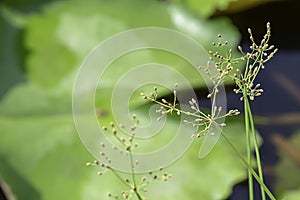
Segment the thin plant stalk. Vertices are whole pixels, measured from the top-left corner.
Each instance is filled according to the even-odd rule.
[[[249,101],[248,99],[244,99],[245,103],[246,101],[247,110],[249,117],[250,124],[251,130],[253,136],[253,140],[255,151],[256,158],[258,171],[259,175],[260,178],[262,182],[264,182],[263,175],[263,173],[262,168],[260,155],[258,142],[256,133],[254,125],[254,122]],[[263,189],[261,185],[261,192],[262,200],[266,200],[266,198],[264,190]]]
[[[245,124],[246,138],[247,156],[247,161],[251,167],[249,168],[248,169],[248,182],[249,196],[249,200],[253,200],[254,198],[253,180],[251,172],[252,166],[251,146],[250,131],[249,118],[247,102],[247,94],[244,93],[243,100],[244,98],[244,108]]]
[[[138,191],[138,188],[137,187],[135,174],[134,165],[133,156],[131,150],[129,150],[130,157],[131,167],[131,171],[133,183],[133,191],[136,195],[139,200],[142,200],[142,198]]]
[[[130,183],[129,185],[126,181],[123,180],[123,179],[113,168],[109,167],[108,166],[109,171],[110,169],[112,173],[123,183],[128,187],[131,189]]]
[[[221,133],[221,134],[226,141],[239,157],[240,159],[243,163],[248,169],[252,175],[257,181],[268,196],[271,200],[276,200],[275,196],[272,193],[261,179],[259,176],[252,167],[253,166],[249,163],[247,161],[241,154],[239,150],[237,148],[230,140],[222,130]]]

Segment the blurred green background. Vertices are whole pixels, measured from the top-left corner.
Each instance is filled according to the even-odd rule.
[[[253,105],[259,125],[258,129],[263,136],[262,157],[268,183],[278,198],[293,199],[300,199],[300,180],[299,159],[300,155],[299,108],[299,81],[295,83],[298,79],[299,69],[294,66],[299,61],[299,41],[294,22],[299,16],[292,10],[300,5],[296,1],[240,0],[172,0],[167,1],[149,0],[118,0],[104,1],[88,0],[84,1],[70,0],[59,1],[41,0],[10,0],[1,2],[0,7],[0,162],[0,184],[2,191],[0,195],[1,199],[42,200],[64,199],[85,200],[108,199],[107,193],[118,193],[125,188],[110,172],[98,177],[96,168],[86,168],[85,163],[93,159],[81,143],[77,135],[73,121],[71,104],[72,86],[77,69],[90,50],[102,41],[115,34],[128,29],[151,26],[169,28],[185,33],[203,45],[207,50],[211,49],[211,44],[219,33],[235,47],[239,44],[248,46],[247,27],[251,27],[258,38],[262,35],[267,21],[271,21],[274,37],[271,42],[284,52],[271,63],[260,79],[267,86],[266,95]],[[181,199],[197,200],[236,199],[247,199],[245,188],[246,170],[237,157],[221,139],[212,152],[204,160],[199,160],[197,154],[202,141],[195,142],[188,152],[175,164],[165,170],[174,175],[167,183],[157,182],[150,185],[147,195],[150,199],[174,200]],[[146,51],[139,54],[131,56],[114,65],[135,65],[149,60],[169,65],[184,71],[187,64],[169,55]],[[245,151],[242,119],[236,118],[227,122],[226,131],[241,151]],[[106,97],[110,94],[111,90],[97,92],[96,106],[109,112],[109,101]],[[193,87],[198,91],[199,99],[204,98],[206,85],[190,76]],[[231,89],[228,85],[228,103],[231,108],[241,107],[238,97],[233,97],[230,93]],[[177,119],[170,119],[167,132],[171,132],[178,123]],[[277,81],[278,87],[287,92],[283,100],[280,90],[273,85]],[[102,121],[108,122],[114,119],[108,113]],[[136,105],[138,111],[143,107],[139,101]],[[184,23],[176,21],[179,15]],[[162,143],[167,142],[169,138],[162,138]],[[269,73],[273,66],[276,73]],[[283,134],[270,135],[276,131]],[[193,73],[187,69],[187,74]]]

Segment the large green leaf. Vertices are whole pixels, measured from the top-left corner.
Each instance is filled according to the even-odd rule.
[[[236,29],[225,19],[207,21],[191,16],[183,8],[170,6],[154,1],[94,1],[90,0],[85,2],[77,1],[69,1],[50,4],[46,6],[43,12],[30,15],[24,24],[26,46],[30,52],[26,58],[28,82],[17,86],[7,94],[0,104],[0,125],[1,129],[0,152],[0,174],[11,187],[13,191],[19,199],[41,199],[45,200],[60,199],[106,199],[107,192],[119,192],[123,186],[110,174],[97,178],[95,169],[86,169],[84,163],[92,159],[82,145],[76,132],[73,120],[71,106],[71,91],[76,72],[83,59],[94,46],[115,33],[132,28],[148,26],[155,26],[175,29],[188,34],[209,49],[210,43],[220,31],[234,46],[239,38]],[[245,178],[244,168],[235,156],[224,143],[220,142],[212,153],[206,159],[199,161],[196,155],[201,144],[195,144],[186,156],[169,169],[174,175],[174,180],[163,185],[155,183],[149,196],[155,199],[173,199],[179,197],[193,199],[203,195],[208,199],[222,198],[229,195],[233,184]],[[173,67],[189,78],[194,87],[203,87],[204,83],[193,76],[194,72],[191,67],[187,68],[187,63],[173,55],[162,52],[145,50],[117,60],[110,71],[104,77],[108,82],[107,88],[98,88],[95,101],[96,107],[101,109],[101,113],[106,113],[102,118],[101,123],[108,123],[113,120],[111,113],[110,100],[113,85],[120,75],[128,71],[134,66],[147,62],[155,62],[167,64]],[[243,135],[238,133],[243,127],[238,123],[233,123],[227,131],[240,148],[244,147]],[[162,145],[171,139],[163,135],[170,136],[178,124],[178,119],[170,119],[166,130],[156,145]],[[140,98],[133,104],[140,105],[143,100]],[[171,191],[169,196],[164,192],[166,188]],[[178,81],[168,77],[172,83]],[[196,185],[188,185],[196,180]],[[146,107],[139,107],[139,112]],[[141,118],[146,118],[145,111]],[[206,183],[209,179],[212,185]],[[200,179],[194,180],[195,175]],[[184,26],[189,21],[190,25]],[[178,17],[184,21],[178,21]]]
[[[27,33],[25,38],[26,46],[30,49],[30,53],[27,63],[28,75],[30,79],[44,86],[51,87],[61,81],[65,76],[78,67],[91,49],[104,40],[117,33],[130,29],[140,27],[160,27],[171,28],[187,34],[196,40],[208,50],[211,48],[211,42],[215,40],[218,33],[222,33],[226,39],[235,47],[239,40],[239,34],[228,19],[205,20],[188,14],[183,8],[151,1],[94,1],[90,0],[85,2],[77,1],[72,1],[64,3],[58,3],[51,6],[47,6],[43,14],[36,15],[29,17],[25,27]],[[129,66],[132,68],[136,64],[145,63],[150,61],[168,65],[178,70],[189,79],[192,84],[197,87],[204,86],[204,82],[200,81],[192,67],[187,67],[188,64],[182,59],[170,54],[147,50],[144,53],[137,52],[137,55],[122,61],[113,65],[123,72],[131,69],[123,66]]]
[[[65,81],[66,77],[69,79],[74,79],[78,67],[91,50],[99,43],[116,33],[133,28],[150,26],[170,28],[186,34],[197,41],[207,50],[212,48],[211,41],[215,40],[218,33],[222,34],[224,38],[229,41],[232,46],[236,46],[239,40],[239,34],[228,19],[205,20],[193,16],[180,7],[172,5],[166,5],[158,2],[122,1],[91,1],[85,2],[75,1],[63,3],[59,3],[46,7],[43,14],[35,15],[28,18],[25,28],[27,33],[25,38],[26,46],[31,50],[27,60],[28,77],[32,81],[47,88],[54,87],[62,82],[67,82],[66,88],[71,91],[72,81]],[[120,57],[108,67],[108,69],[101,79],[106,85],[112,89],[117,81],[121,76],[137,66],[147,63],[157,63],[166,65],[176,70],[188,80],[193,87],[205,87],[205,83],[194,68],[184,59],[176,55],[163,51],[147,49],[133,52]],[[172,83],[178,82],[177,78],[168,74],[165,79]],[[136,95],[132,97],[137,105],[141,103],[141,99]],[[180,88],[184,89],[186,86],[179,82]],[[165,94],[167,91],[162,89],[161,94]],[[155,79],[156,74],[152,73],[153,79]],[[237,56],[237,50],[233,53]],[[224,52],[229,48],[225,47]]]
[[[0,109],[2,114],[0,118],[1,134],[0,146],[1,158],[0,174],[20,199],[85,199],[105,199],[108,192],[120,192],[124,187],[113,175],[109,173],[102,177],[97,177],[95,169],[87,169],[83,163],[92,159],[80,142],[74,127],[71,111],[67,111],[70,103],[62,99],[70,97],[66,95],[61,98],[52,98],[53,92],[46,92],[29,84],[17,87],[9,93],[1,104]],[[226,143],[221,139],[209,156],[202,160],[197,158],[201,140],[198,141],[191,148],[181,159],[167,170],[173,174],[173,178],[168,182],[162,184],[158,182],[149,186],[150,191],[149,196],[153,199],[172,199],[180,197],[186,199],[198,199],[197,196],[202,196],[206,199],[219,199],[229,195],[233,184],[245,178],[245,169]],[[241,150],[245,150],[243,136],[240,132],[243,128],[239,122],[231,121],[225,131]],[[163,135],[169,135],[177,125],[178,121],[170,119],[168,123],[170,128],[161,133],[160,142],[152,144],[152,146],[160,145],[167,142],[170,138]],[[21,97],[23,101],[17,104],[20,109],[7,109],[7,107],[17,107],[13,103]],[[98,99],[100,105],[107,105],[106,98]],[[111,115],[106,115],[102,117],[106,121],[111,120]],[[45,115],[45,110],[52,108],[51,114]],[[39,102],[31,109],[22,109],[31,107],[33,102]]]
[[[198,14],[202,16],[207,17],[211,16],[215,11],[220,10],[225,10],[228,6],[231,1],[232,3],[232,0],[174,0],[175,2],[179,2],[185,4],[192,10],[194,11]]]
[[[13,85],[19,82],[24,80],[24,78],[21,69],[21,49],[22,51],[21,44],[20,35],[17,28],[7,22],[3,15],[3,9],[1,5],[0,8],[0,63],[0,99],[8,89]]]
[[[300,189],[300,178],[299,180],[300,174],[299,162],[300,148],[300,133],[299,131],[294,134],[287,140],[279,136],[275,137],[275,142],[278,146],[280,159],[278,163],[275,168],[276,177],[276,181],[275,188],[277,193],[282,197],[288,199],[300,199],[299,187]]]

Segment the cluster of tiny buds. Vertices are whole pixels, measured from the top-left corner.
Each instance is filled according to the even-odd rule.
[[[173,103],[171,103],[164,99],[158,100],[157,101],[154,97],[158,96],[157,95],[157,88],[155,87],[154,89],[155,93],[151,93],[151,94],[152,95],[148,96],[141,92],[141,96],[143,96],[145,100],[146,99],[154,102],[161,106],[160,107],[156,112],[161,114],[161,115],[157,120],[161,119],[168,114],[170,114],[174,111],[176,111],[177,115],[183,114],[189,116],[191,116],[195,118],[194,120],[183,120],[184,123],[191,125],[195,128],[195,134],[192,135],[192,138],[199,138],[207,133],[211,125],[211,123],[216,123],[221,127],[223,127],[227,124],[223,123],[217,123],[216,120],[220,121],[219,120],[228,116],[238,115],[240,113],[236,110],[232,110],[228,113],[223,114],[221,111],[222,111],[222,107],[212,106],[214,107],[212,110],[211,114],[205,114],[200,108],[197,101],[193,98],[189,101],[190,108],[194,111],[193,112],[185,111],[178,108],[176,108],[176,91],[177,83],[174,87],[174,99]],[[210,98],[218,92],[218,88],[214,87],[212,93],[208,94],[208,98]],[[198,129],[202,126],[204,126],[204,129],[198,133]]]
[[[176,108],[177,104],[177,90],[178,84],[176,83],[174,84],[173,95],[173,102],[171,103],[169,102],[165,99],[157,100],[157,97],[158,91],[157,87],[154,87],[154,93],[151,93],[150,96],[148,96],[142,92],[139,94],[146,100],[148,100],[160,105],[160,108],[155,112],[160,113],[160,117],[157,118],[157,121],[159,121],[163,118],[168,114],[172,114],[175,110],[177,115],[178,115],[182,114],[180,110]]]
[[[234,68],[233,66],[237,64],[239,64],[238,63],[240,59],[238,59],[232,58],[232,53],[234,52],[230,48],[226,54],[227,55],[223,55],[224,50],[224,46],[228,45],[230,43],[228,41],[222,42],[221,38],[222,38],[221,34],[218,35],[219,41],[218,43],[214,42],[212,44],[217,47],[215,48],[220,48],[220,51],[209,51],[210,57],[210,58],[206,66],[200,66],[199,68],[205,72],[208,76],[212,82],[215,88],[216,88],[223,83],[225,77],[227,77]],[[213,91],[212,93],[208,95],[209,99],[213,94]],[[217,90],[214,92],[218,92]]]
[[[236,116],[240,114],[240,113],[238,109],[231,109],[233,110],[229,110],[227,114],[229,115],[227,116]]]
[[[160,176],[153,172],[149,172],[150,177],[150,181],[155,180],[157,180],[168,181],[172,176],[173,175],[166,172],[162,172],[164,173]],[[141,180],[142,184],[143,183],[146,181],[146,177],[143,177]],[[161,166],[158,171],[162,171],[164,170]]]
[[[258,74],[260,70],[265,68],[265,63],[271,59],[278,50],[274,48],[274,45],[270,45],[268,44],[271,34],[270,23],[267,23],[267,31],[263,38],[259,44],[256,43],[253,36],[252,31],[249,27],[248,32],[250,36],[250,39],[252,43],[250,47],[251,52],[244,53],[242,47],[238,46],[239,51],[244,55],[240,58],[247,61],[247,65],[245,71],[243,75],[239,72],[234,74],[233,79],[237,84],[238,88],[233,90],[236,94],[246,92],[246,94],[250,100],[254,100],[255,97],[261,96],[263,89],[260,88],[260,84],[254,85],[254,81]],[[243,96],[239,99],[243,101]]]
[[[142,92],[139,94],[146,100],[156,101],[157,97],[158,91],[157,87],[154,87],[154,93],[151,93],[149,97]]]
[[[250,39],[252,43],[249,48],[253,51],[250,53],[244,53],[244,52],[241,46],[238,46],[239,51],[244,55],[243,59],[251,59],[253,60],[260,59],[258,63],[261,64],[261,68],[264,69],[264,65],[263,64],[271,59],[275,54],[278,50],[277,48],[275,49],[274,45],[269,45],[268,42],[271,35],[270,34],[270,23],[267,23],[267,32],[264,36],[260,43],[261,44],[256,44],[256,43],[252,34],[252,32],[250,28],[248,28],[248,32],[250,36]],[[267,53],[270,51],[272,51],[271,53]]]
[[[123,198],[124,199],[130,199],[134,193],[139,192],[147,193],[148,191],[148,189],[144,187],[153,181],[158,180],[167,181],[173,176],[165,171],[162,175],[159,175],[153,172],[149,172],[147,176],[147,173],[146,176],[143,176],[140,178],[139,185],[131,187],[131,190],[119,192],[121,193],[114,195],[112,193],[108,193],[108,197],[114,198],[115,199],[119,199],[119,197]],[[126,179],[123,180],[128,184],[132,184],[131,180],[130,180],[126,178]],[[146,197],[140,197],[144,200],[148,200],[148,198]],[[158,171],[163,171],[163,170],[162,166]]]
[[[212,44],[213,46],[217,46],[221,47],[229,44],[229,42],[227,41],[223,42],[221,41],[222,35],[220,34],[218,34],[219,42],[218,43],[214,42]]]
[[[131,134],[129,138],[127,138],[127,139],[122,136],[119,136],[118,132],[114,123],[112,122],[111,121],[110,125],[112,129],[111,132],[112,134],[125,148],[126,151],[130,151],[131,150],[131,146],[138,147],[138,145],[137,143],[133,144],[132,143],[135,136],[135,134],[134,132],[138,126],[140,122],[139,119],[138,121],[135,114],[133,114],[132,119],[134,123],[133,124],[130,128]],[[105,126],[104,126],[101,128],[105,131],[108,131],[108,128]],[[121,124],[118,126],[121,127],[123,129],[125,129],[125,126]],[[115,146],[111,147],[116,150],[119,149]],[[101,147],[105,147],[104,143],[101,143]],[[122,150],[121,152],[123,152]]]
[[[97,174],[97,175],[101,176],[100,175],[104,174],[106,170],[110,169],[110,166],[100,162],[98,160],[94,160],[94,162],[88,162],[87,161],[86,166],[90,167],[91,166],[98,166],[102,168],[103,170],[98,171]]]
[[[247,91],[247,95],[248,95],[250,100],[254,100],[255,97],[261,96],[264,90],[261,87],[260,89],[260,84],[256,84],[256,86],[255,87],[251,86],[254,84],[251,82],[247,84],[246,85]],[[242,93],[242,88],[238,88],[233,90],[236,94],[241,93]],[[240,99],[242,102],[243,98],[243,97],[241,97]]]

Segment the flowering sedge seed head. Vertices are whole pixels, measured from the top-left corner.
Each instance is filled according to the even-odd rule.
[[[242,53],[243,53],[243,50],[241,46],[238,46],[238,50]]]
[[[162,99],[162,101],[164,104],[168,104],[168,102],[164,99]]]
[[[105,148],[105,144],[102,142],[101,141],[100,146],[103,148]]]
[[[130,130],[132,131],[136,130],[137,126],[136,125],[132,125],[134,126],[131,126]]]
[[[121,137],[120,139],[124,144],[126,141],[124,137]]]
[[[114,145],[113,144],[112,149],[117,150],[118,148]]]
[[[110,125],[113,129],[114,127],[115,126],[113,122],[110,122]]]
[[[98,176],[99,174],[99,176],[103,174],[103,172],[102,171],[98,171],[97,174]]]
[[[196,117],[195,122],[203,122],[205,120],[201,118],[197,118]]]
[[[132,116],[132,120],[133,118],[135,121],[136,117],[136,114],[133,114]]]
[[[218,107],[218,112],[221,112],[222,111],[222,107],[220,107],[222,106]]]
[[[124,199],[128,199],[129,197],[129,195],[125,192],[121,192],[121,196],[122,195]]]
[[[239,115],[241,113],[237,110],[239,109],[235,109],[233,110],[229,110],[228,115],[231,116]]]
[[[237,95],[240,91],[240,89],[233,89],[233,90]]]
[[[222,127],[225,127],[226,125],[226,123],[225,123],[218,124]]]
[[[248,28],[248,32],[251,36],[252,34],[252,32],[250,28]]]
[[[130,151],[131,150],[131,146],[129,145],[128,146],[127,145],[125,149],[127,150],[125,151]]]
[[[162,176],[162,180],[165,181],[166,181],[170,179],[172,175],[167,173],[164,173]]]

